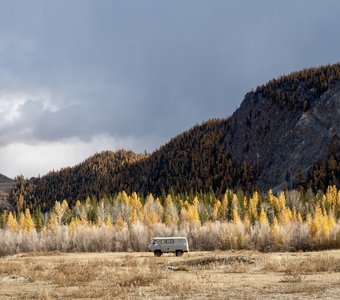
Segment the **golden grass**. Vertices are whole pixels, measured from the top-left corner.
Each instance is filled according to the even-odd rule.
[[[294,295],[294,299],[302,299],[306,295],[310,295],[317,299],[326,294],[337,296],[339,292],[336,288],[340,282],[340,251],[326,253],[298,254],[266,254],[254,252],[212,252],[190,253],[180,258],[168,254],[158,258],[148,253],[112,253],[49,255],[42,254],[20,255],[0,259],[0,299],[16,298],[47,299],[58,299],[62,298],[75,299],[186,299],[258,299],[262,298],[273,299],[288,294]]]

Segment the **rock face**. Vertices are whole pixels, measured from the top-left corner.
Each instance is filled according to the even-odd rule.
[[[9,198],[9,193],[13,186],[14,182],[13,180],[1,174],[0,175],[0,211],[5,209],[9,209],[10,208],[10,204],[8,200]]]
[[[331,147],[339,150],[340,126],[340,82],[337,81],[324,93],[317,99],[311,102],[309,109],[295,111],[281,106],[257,92],[248,93],[240,107],[233,115],[231,129],[225,138],[224,142],[226,149],[234,162],[241,165],[244,161],[255,169],[258,176],[255,182],[262,189],[275,189],[290,185],[294,181],[296,169],[300,169],[304,174],[310,169],[313,163],[324,159],[328,154]]]

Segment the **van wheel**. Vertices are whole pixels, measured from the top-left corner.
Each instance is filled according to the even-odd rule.
[[[159,250],[155,250],[154,253],[154,254],[156,257],[160,257],[162,254],[163,253]]]
[[[178,256],[182,256],[183,255],[183,251],[181,250],[176,250],[175,255]]]

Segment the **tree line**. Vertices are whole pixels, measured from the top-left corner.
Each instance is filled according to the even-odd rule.
[[[331,85],[340,80],[340,63],[331,65],[309,68],[296,72],[271,80],[267,84],[257,87],[256,93],[261,94],[274,103],[278,103],[283,108],[288,108],[289,110],[296,111],[303,109],[305,112]]]
[[[257,185],[257,180],[262,172],[256,159],[235,163],[225,143],[226,136],[233,133],[231,129],[232,123],[232,117],[224,119],[211,119],[180,134],[152,153],[136,154],[130,151],[121,150],[116,152],[108,151],[96,154],[83,162],[74,167],[51,172],[44,176],[27,180],[21,176],[16,178],[11,198],[14,207],[34,209],[38,206],[44,212],[49,210],[59,199],[68,199],[69,205],[74,205],[77,200],[84,201],[88,196],[100,199],[108,195],[113,195],[123,190],[130,194],[135,191],[144,196],[150,193],[157,195],[171,193],[213,193],[220,198],[227,189],[237,190],[241,189],[249,193],[262,189]],[[286,110],[301,113],[311,107],[330,86],[340,79],[340,64],[307,69],[274,79],[256,89],[257,97],[263,97]],[[316,161],[305,175],[298,167],[295,171],[294,178],[294,188],[302,187],[306,190],[310,188],[316,193],[320,188],[324,193],[329,185],[340,186],[340,144],[338,136],[330,147],[328,155],[321,161]],[[260,138],[267,134],[269,139],[263,139],[270,148],[271,130],[270,126],[264,122],[262,126],[256,134]],[[240,154],[248,152],[250,145],[245,144],[236,149]]]
[[[270,191],[264,194],[255,192],[249,196],[240,190],[236,193],[228,189],[220,199],[209,193],[193,194],[189,195],[171,194],[155,197],[151,194],[143,198],[136,193],[128,194],[122,191],[115,196],[98,199],[89,197],[84,201],[77,200],[74,205],[69,205],[68,200],[56,201],[52,209],[44,214],[38,207],[33,211],[27,208],[17,212],[5,211],[0,216],[0,255],[11,254],[22,251],[45,251],[49,250],[72,251],[145,251],[149,239],[155,235],[175,235],[179,234],[188,236],[192,250],[235,249],[256,249],[262,251],[282,251],[315,250],[340,247],[340,191],[334,186],[329,186],[326,192],[315,193],[311,190],[304,192],[297,190],[286,191],[275,195]]]

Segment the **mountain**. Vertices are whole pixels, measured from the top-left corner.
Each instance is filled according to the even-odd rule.
[[[327,165],[327,161],[336,159],[339,163],[340,136],[340,64],[330,66],[303,70],[270,82],[266,85],[257,88],[256,92],[247,94],[241,106],[232,116],[231,130],[226,137],[224,143],[234,162],[239,165],[244,161],[251,164],[258,169],[259,176],[255,179],[255,184],[263,189],[267,189],[287,185],[292,186],[295,180],[300,183],[303,178],[307,179],[309,171],[313,168],[316,173],[321,164]],[[327,182],[314,182],[318,188],[325,188],[325,184],[339,184],[339,173],[329,172]],[[334,171],[339,172],[339,165],[333,167]]]
[[[138,154],[122,150],[115,153],[109,151],[97,154],[77,166],[50,173],[42,177],[25,180],[21,177],[17,178],[13,194],[14,201],[23,193],[27,206],[33,207],[39,204],[44,208],[50,207],[56,200],[67,199],[71,202],[91,196],[102,197],[123,190],[130,192],[135,191],[145,194],[150,192],[157,195],[167,192],[184,193],[210,191],[220,195],[228,188],[250,191],[257,189],[265,190],[270,188],[277,190],[287,187],[302,186],[306,188],[324,189],[331,184],[340,185],[340,64],[320,67],[307,69],[274,79],[246,95],[244,101],[231,117],[224,119],[214,119],[195,126],[174,138],[151,154]]]
[[[0,183],[6,183],[13,182],[13,179],[11,179],[7,177],[4,175],[0,174]]]
[[[13,187],[14,182],[15,181],[1,174],[0,175],[0,211],[5,209],[9,209],[10,208],[9,195],[10,192]]]

